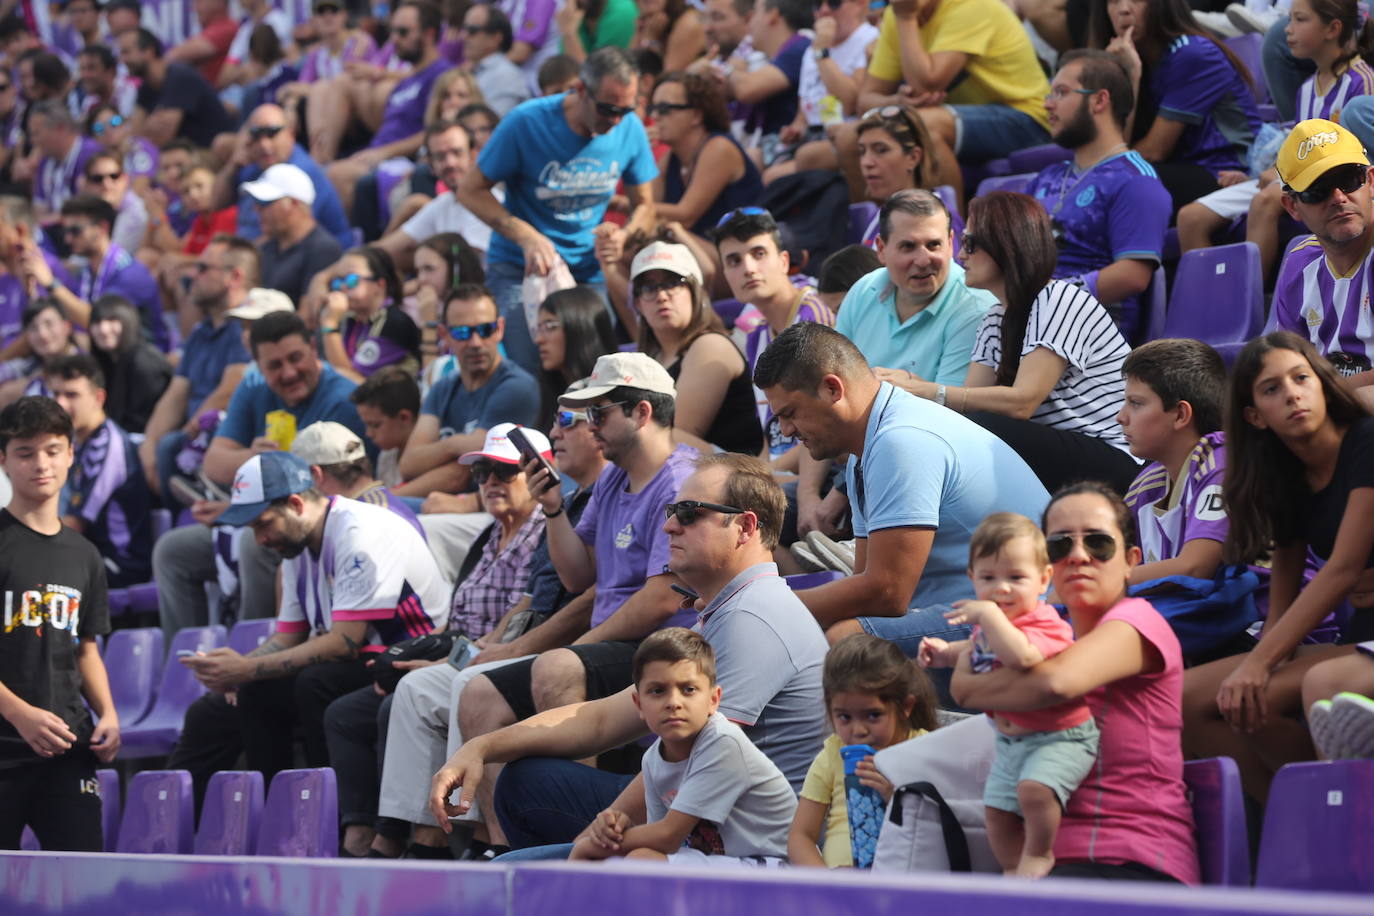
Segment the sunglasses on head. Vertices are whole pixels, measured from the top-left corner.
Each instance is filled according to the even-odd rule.
[[[570,410],[563,409],[558,411],[554,417],[558,426],[565,429],[573,427],[579,422],[585,421],[588,419],[586,411]]]
[[[674,276],[659,282],[646,282],[637,284],[636,293],[639,298],[650,299],[657,297],[662,292],[671,292],[677,288],[687,286],[688,281],[685,277]]]
[[[1308,189],[1301,191],[1294,191],[1290,188],[1285,188],[1291,196],[1302,203],[1310,205],[1321,204],[1328,200],[1336,189],[1347,195],[1353,194],[1366,184],[1368,176],[1368,168],[1357,164],[1353,164],[1332,169],[1318,181],[1313,183]]]
[[[500,481],[508,483],[521,473],[520,466],[513,464],[478,462],[471,465],[471,476],[477,485],[483,485],[494,474]]]
[[[696,500],[683,500],[665,505],[665,518],[676,518],[677,522],[684,527],[692,525],[700,517],[702,510],[708,510],[728,515],[738,515],[748,511],[736,507]]]
[[[765,208],[754,206],[746,206],[733,209],[724,214],[717,223],[715,228],[719,229],[727,223],[738,216],[767,216],[771,218],[771,213]]]
[[[623,118],[634,112],[634,106],[620,106],[598,100],[593,100],[597,112],[603,117],[610,119],[618,119]]]
[[[498,330],[498,322],[493,321],[472,325],[456,325],[448,326],[448,332],[456,341],[467,341],[475,334],[482,339],[490,338]]]
[[[249,128],[250,138],[255,141],[265,138],[273,138],[285,129],[284,125],[264,125]]]
[[[1047,536],[1046,541],[1048,557],[1051,563],[1057,563],[1067,558],[1072,551],[1075,544],[1081,542],[1085,551],[1091,559],[1101,562],[1109,560],[1116,554],[1117,544],[1115,537],[1105,532],[1090,532],[1082,535],[1063,533]]]
[[[338,291],[351,290],[357,288],[361,282],[375,280],[375,278],[361,275],[356,273],[350,273],[345,275],[339,276],[331,279],[329,285],[330,291]]]
[[[589,425],[595,426],[599,426],[603,423],[605,415],[613,408],[621,408],[635,402],[628,401],[612,402],[600,405],[588,405],[585,409],[586,418]]]
[[[123,117],[116,114],[111,117],[107,122],[97,122],[92,127],[93,133],[98,136],[103,134],[107,130],[119,127],[124,123]],[[0,87],[1,92],[9,86]]]

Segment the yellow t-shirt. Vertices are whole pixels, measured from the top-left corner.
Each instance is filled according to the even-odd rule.
[[[919,29],[926,51],[932,54],[943,51],[961,52],[968,56],[964,72],[948,92],[946,101],[951,104],[1001,103],[1028,114],[1048,130],[1047,114],[1043,105],[1049,86],[1025,29],[1003,0],[940,0],[933,17]],[[880,79],[898,83],[903,82],[896,19],[890,6],[884,13],[875,50],[867,72]]]
[[[853,865],[844,781],[844,766],[840,753],[841,743],[837,735],[832,734],[825,741],[821,751],[813,761],[805,778],[800,797],[829,807],[821,839],[821,854],[827,868],[848,867]],[[925,734],[925,729],[909,730],[902,741]]]

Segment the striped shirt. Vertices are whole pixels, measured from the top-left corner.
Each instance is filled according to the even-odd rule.
[[[1031,417],[1035,422],[1101,439],[1129,453],[1128,445],[1115,418],[1125,398],[1122,365],[1131,350],[1104,307],[1084,289],[1063,281],[1051,280],[1032,302],[1021,351],[1022,358],[1038,348],[1050,349],[1068,363],[1057,384]],[[976,335],[972,361],[996,370],[1001,357],[1001,326],[1005,308],[1000,302],[988,310]]]
[[[1136,517],[1139,540],[1145,564],[1177,558],[1188,541],[1202,538],[1224,543],[1230,523],[1221,498],[1225,466],[1224,433],[1214,432],[1202,437],[1187,459],[1176,480],[1171,481],[1163,464],[1154,461],[1143,469],[1128,490],[1124,501]]]
[[[1371,314],[1370,300],[1374,277],[1370,262],[1372,256],[1368,253],[1350,275],[1335,277],[1316,236],[1309,236],[1293,246],[1284,260],[1276,286],[1270,316],[1265,331],[1288,330],[1307,338],[1344,375],[1352,375],[1370,369],[1374,350],[1374,318]]]
[[[1297,97],[1297,121],[1315,118],[1319,118],[1339,122],[1341,112],[1351,99],[1363,95],[1374,95],[1374,68],[1357,55],[1347,62],[1344,69],[1336,78],[1324,94],[1319,94],[1316,74],[1302,84]]]

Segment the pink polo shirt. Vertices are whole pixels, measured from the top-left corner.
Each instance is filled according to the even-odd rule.
[[[1181,739],[1182,656],[1180,643],[1163,617],[1144,599],[1126,599],[1117,604],[1098,622],[1123,621],[1136,630],[1164,659],[1162,672],[1124,678],[1088,693],[1087,699],[1101,732],[1098,762],[1069,800],[1053,851],[1058,862],[1087,861],[1115,864],[1134,861],[1190,884],[1200,883],[1192,810],[1185,793]]]

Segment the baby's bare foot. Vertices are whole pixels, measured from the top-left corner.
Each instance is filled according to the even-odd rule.
[[[1031,878],[1042,878],[1049,874],[1055,864],[1055,858],[1051,852],[1042,856],[1035,856],[1027,854],[1023,854],[1016,871],[1017,876]]]

